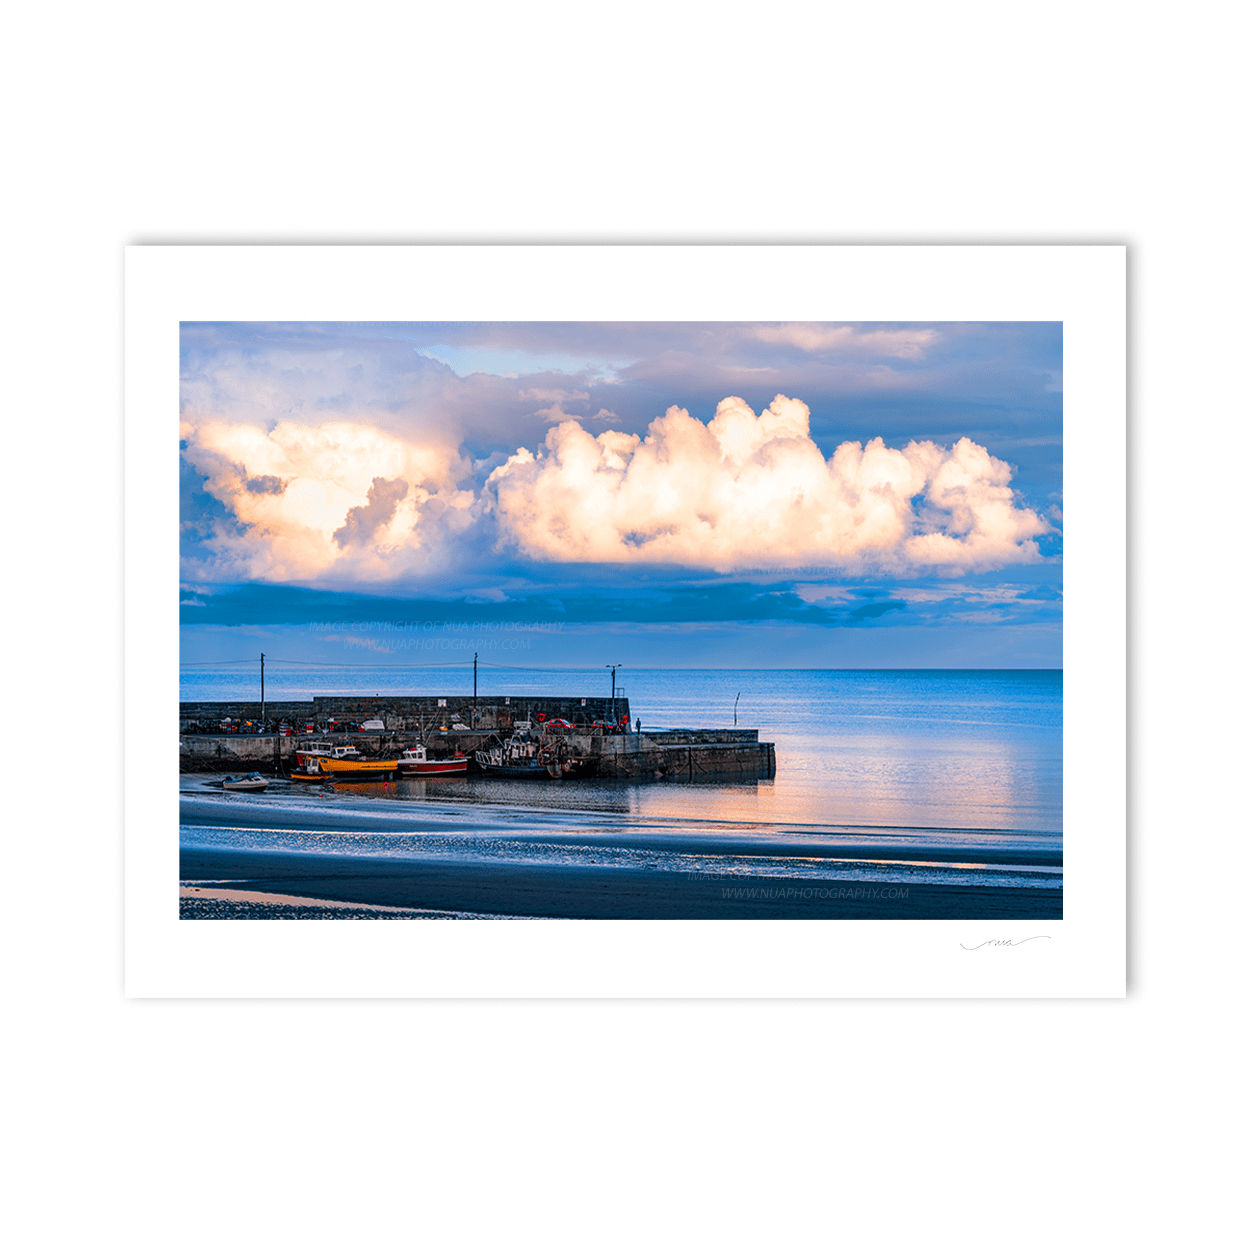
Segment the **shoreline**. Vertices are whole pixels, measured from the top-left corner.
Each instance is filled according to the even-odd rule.
[[[400,908],[406,913],[454,913],[460,916],[596,919],[954,919],[961,920],[1062,919],[1063,889],[919,884],[845,885],[762,875],[731,880],[726,877],[640,868],[427,859],[409,860],[248,849],[185,847],[180,851],[182,882],[219,883],[253,897],[253,906],[301,908],[298,903],[274,904],[270,896],[304,899],[334,919],[335,905]],[[367,918],[422,918],[426,916],[381,912]]]

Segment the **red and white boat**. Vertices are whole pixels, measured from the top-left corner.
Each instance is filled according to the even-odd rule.
[[[401,776],[421,776],[464,775],[467,770],[468,758],[461,752],[452,757],[429,759],[424,746],[417,746],[405,750],[399,757],[397,767]]]

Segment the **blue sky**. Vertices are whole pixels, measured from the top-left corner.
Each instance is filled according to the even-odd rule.
[[[289,658],[421,663],[443,641],[500,646],[505,621],[517,659],[536,664],[595,663],[606,645],[622,663],[682,666],[1059,666],[1062,661],[1062,337],[1060,324],[514,323],[510,324],[184,324],[182,329],[182,611],[184,660],[236,659],[277,644]]]

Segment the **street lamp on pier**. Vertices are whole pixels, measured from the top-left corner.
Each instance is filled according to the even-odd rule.
[[[611,714],[613,730],[615,731],[617,724],[616,705],[615,701],[616,697],[616,670],[624,665],[616,664],[609,664],[604,666],[611,670],[612,687],[611,704]]]

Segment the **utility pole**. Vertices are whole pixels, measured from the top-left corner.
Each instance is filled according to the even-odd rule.
[[[260,689],[261,711],[260,722],[261,720],[261,732],[264,733],[265,727],[265,706],[264,683],[264,652],[260,653]]]
[[[613,730],[617,727],[615,696],[615,684],[616,671],[618,667],[623,667],[619,664],[604,665],[611,669],[612,688],[611,705],[611,715]]]

